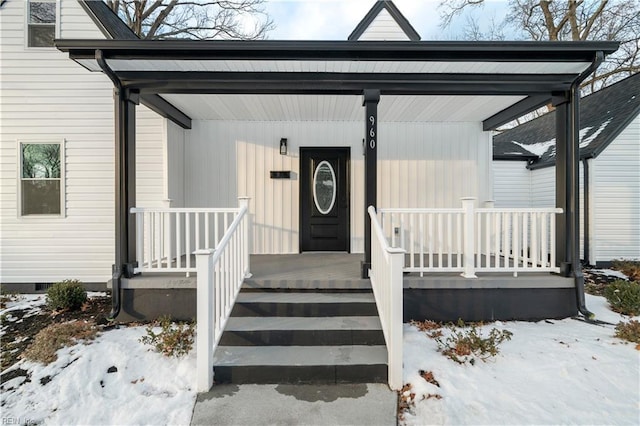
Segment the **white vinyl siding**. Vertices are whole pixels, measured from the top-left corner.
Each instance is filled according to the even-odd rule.
[[[351,147],[350,177],[351,200],[350,204],[351,252],[362,252],[364,245],[364,160],[362,146],[364,127],[363,122],[285,122],[205,121],[195,120],[189,135],[189,142],[185,146],[185,205],[196,207],[227,207],[237,205],[237,196],[251,196],[251,218],[253,225],[253,252],[258,254],[297,253],[299,249],[299,147],[317,147],[322,146]],[[490,134],[481,131],[480,123],[381,123],[379,127],[378,152],[378,206],[383,207],[459,207],[461,196],[475,196],[482,202],[490,198]],[[270,179],[269,171],[292,171],[292,179]],[[279,155],[279,140],[284,137],[288,139],[288,156]]]
[[[0,129],[0,283],[54,282],[61,279],[76,278],[86,282],[105,282],[110,278],[114,246],[114,136],[113,87],[108,78],[100,73],[91,73],[69,59],[67,55],[54,49],[27,49],[24,43],[26,18],[24,1],[9,1],[4,4],[0,13],[0,48],[2,52],[0,71],[2,125]],[[18,217],[19,140],[65,140],[66,218],[31,217],[23,218]],[[156,206],[163,198],[162,118],[142,107],[138,107],[138,193],[142,203]],[[62,34],[66,37],[104,38],[100,32],[75,0],[63,0],[58,4],[61,10]]]
[[[495,207],[507,208],[511,207],[518,208],[525,208],[532,207],[531,198],[531,172],[526,167],[526,161],[493,161],[493,182]]]
[[[369,26],[358,39],[360,41],[367,41],[376,40],[383,41],[387,40],[394,41],[406,41],[410,40],[406,34],[386,9],[382,9],[380,13],[376,17]]]
[[[640,259],[640,116],[636,116],[630,125],[593,161],[592,174],[593,230],[596,261],[604,262],[619,258],[632,259]]]

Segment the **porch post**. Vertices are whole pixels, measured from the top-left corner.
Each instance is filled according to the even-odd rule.
[[[572,207],[571,202],[571,195],[573,191],[571,183],[572,161],[573,157],[572,148],[572,128],[571,99],[568,93],[553,97],[553,103],[556,108],[556,167],[555,171],[556,185],[556,208],[563,208],[563,213],[556,216],[556,263],[560,268],[562,275],[568,276],[570,272],[571,252],[570,236]]]
[[[369,206],[377,207],[377,134],[378,116],[377,111],[380,98],[380,90],[363,90],[363,105],[365,108],[365,138],[364,142],[365,168],[365,204],[364,208],[365,222],[365,236],[364,240],[365,246],[365,257],[362,263],[362,270],[361,274],[362,278],[368,278],[368,272],[371,266],[371,220],[367,211]]]
[[[115,110],[115,240],[115,258],[114,273],[116,269],[126,277],[132,277],[136,261],[136,226],[130,210],[136,204],[136,168],[135,155],[136,145],[135,138],[136,134],[135,127],[136,118],[135,107],[139,102],[139,94],[126,89],[115,88],[114,92]]]

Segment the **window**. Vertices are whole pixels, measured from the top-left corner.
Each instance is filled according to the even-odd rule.
[[[52,47],[55,36],[56,18],[57,13],[55,0],[28,0],[27,5],[28,47]]]
[[[20,175],[20,209],[22,216],[37,215],[62,215],[63,184],[62,179],[63,174],[62,153],[63,147],[62,143],[19,143],[21,160]]]

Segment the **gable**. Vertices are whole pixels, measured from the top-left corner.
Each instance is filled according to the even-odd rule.
[[[420,36],[409,22],[399,10],[392,1],[382,0],[378,0],[375,4],[354,30],[348,38],[349,41],[420,41]]]

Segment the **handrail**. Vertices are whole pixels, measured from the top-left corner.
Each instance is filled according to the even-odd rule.
[[[134,207],[130,209],[130,213],[226,213],[234,211],[237,212],[241,209],[238,208],[189,208],[191,207],[183,208],[172,208],[158,207]]]
[[[249,245],[248,198],[240,199],[241,207],[238,214],[215,249],[204,249],[196,251],[197,283],[197,333],[196,338],[197,360],[197,381],[196,385],[199,392],[209,391],[213,383],[213,360],[214,354],[235,303],[244,279],[249,276]]]
[[[404,250],[390,247],[379,223],[374,207],[370,206],[367,211],[371,219],[372,236],[371,243],[371,267],[369,275],[387,348],[388,376],[388,384],[392,390],[401,390],[403,383],[402,369],[403,355],[403,274],[402,270],[404,254]]]

